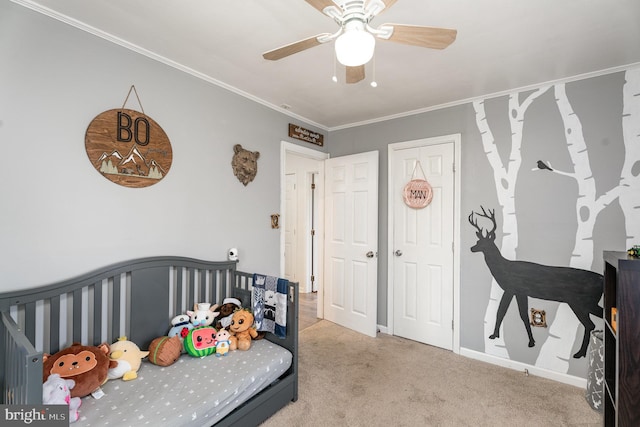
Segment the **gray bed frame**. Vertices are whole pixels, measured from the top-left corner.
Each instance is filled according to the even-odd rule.
[[[254,274],[237,271],[234,261],[215,262],[175,256],[163,256],[137,259],[114,264],[71,279],[45,286],[0,294],[0,354],[4,355],[0,375],[3,404],[38,405],[42,404],[42,353],[52,354],[78,341],[86,345],[98,345],[103,342],[112,343],[123,334],[145,350],[154,338],[168,334],[170,318],[192,308],[195,302],[221,302],[227,296],[239,297],[246,308],[250,306]],[[298,396],[298,284],[291,282],[288,289],[287,336],[283,340],[268,332],[265,338],[289,350],[293,355],[292,366],[283,376],[222,419],[215,426],[245,426],[258,425]]]

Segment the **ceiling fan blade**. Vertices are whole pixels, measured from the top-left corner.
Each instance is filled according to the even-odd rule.
[[[456,40],[457,30],[441,28],[408,25],[392,24],[384,24],[380,27],[393,27],[393,31],[388,40],[399,43],[436,49],[444,49]]]
[[[269,60],[278,60],[302,51],[322,44],[318,39],[319,37],[328,35],[328,33],[324,33],[317,36],[310,37],[310,38],[298,41],[293,43],[264,53],[262,58]]]
[[[385,5],[385,7],[383,11],[385,11],[387,10],[395,4],[398,0],[382,0]]]
[[[331,0],[304,0],[313,7],[321,12],[323,12],[324,9],[329,6],[336,6],[336,4]]]
[[[357,83],[365,78],[365,68],[364,64],[359,66],[353,66],[355,67],[347,66],[346,69],[346,83],[349,84]]]

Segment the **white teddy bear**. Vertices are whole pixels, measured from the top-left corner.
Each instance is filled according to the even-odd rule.
[[[59,374],[51,374],[43,385],[43,404],[65,404],[69,405],[69,422],[72,423],[78,420],[79,416],[78,408],[81,406],[81,398],[77,397],[70,398],[70,391],[75,385],[75,381],[62,379]]]

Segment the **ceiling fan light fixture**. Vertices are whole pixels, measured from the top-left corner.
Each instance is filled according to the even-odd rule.
[[[373,56],[375,48],[375,39],[372,34],[363,29],[354,28],[352,29],[347,29],[335,40],[335,50],[337,59],[342,65],[351,67],[363,65],[370,61]]]

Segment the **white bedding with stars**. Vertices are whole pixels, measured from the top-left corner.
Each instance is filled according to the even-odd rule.
[[[110,380],[101,387],[105,395],[99,399],[89,396],[82,399],[79,419],[73,426],[94,427],[117,426],[209,426],[215,423],[285,373],[291,365],[292,356],[289,351],[267,340],[254,341],[248,351],[234,351],[220,357],[214,355],[198,358],[184,354],[171,366],[161,367],[144,360],[138,374],[138,378],[130,381]]]

